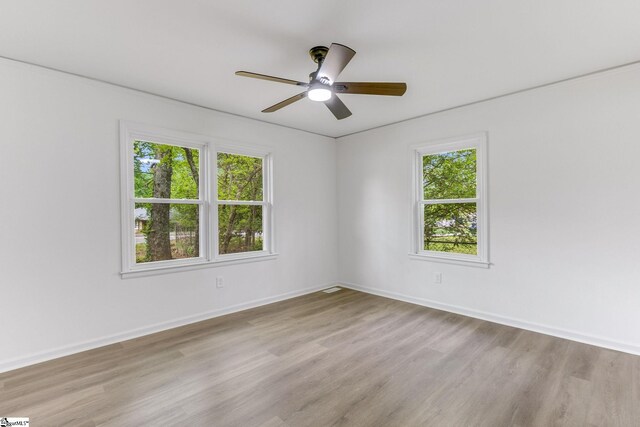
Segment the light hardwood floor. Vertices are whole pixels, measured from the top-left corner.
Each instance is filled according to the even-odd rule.
[[[335,293],[316,293],[132,340],[6,373],[0,375],[0,416],[28,416],[33,426],[286,426],[596,426],[640,426],[640,357],[621,353],[345,289]]]

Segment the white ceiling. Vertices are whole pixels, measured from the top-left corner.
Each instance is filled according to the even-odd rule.
[[[356,132],[455,106],[633,61],[640,60],[640,0],[329,0],[319,1],[285,0],[271,1],[259,0],[70,0],[44,1],[4,0],[0,6],[0,55],[131,87],[215,109],[334,137]],[[338,122],[322,104],[304,100],[274,113],[264,114],[260,110],[301,91],[298,87],[234,76],[235,70],[245,70],[305,81],[315,66],[306,52],[313,46],[341,42],[358,52],[339,79],[343,81],[406,81],[409,87],[404,97],[341,95],[354,115]]]

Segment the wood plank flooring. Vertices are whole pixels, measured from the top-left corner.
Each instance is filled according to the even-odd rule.
[[[29,416],[33,426],[143,426],[156,425],[289,427],[314,426],[640,426],[640,357],[625,354],[345,289],[328,295],[320,292],[175,329],[0,374],[0,416]]]

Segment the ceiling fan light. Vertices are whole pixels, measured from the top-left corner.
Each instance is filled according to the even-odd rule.
[[[308,98],[313,101],[317,101],[321,102],[329,100],[332,96],[332,91],[329,89],[321,87],[317,87],[315,88],[311,88],[308,92]]]

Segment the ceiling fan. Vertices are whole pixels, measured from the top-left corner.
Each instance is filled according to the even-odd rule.
[[[263,110],[263,113],[274,112],[304,98],[308,98],[313,101],[323,102],[338,120],[349,117],[352,113],[342,101],[338,98],[337,94],[358,94],[396,96],[402,96],[406,90],[406,83],[358,82],[336,82],[339,75],[354,56],[356,52],[348,47],[337,43],[332,43],[330,48],[323,46],[317,46],[310,49],[309,53],[311,57],[318,65],[318,69],[310,74],[308,83],[261,74],[244,71],[237,71],[235,75],[306,87],[305,91],[289,98]]]

